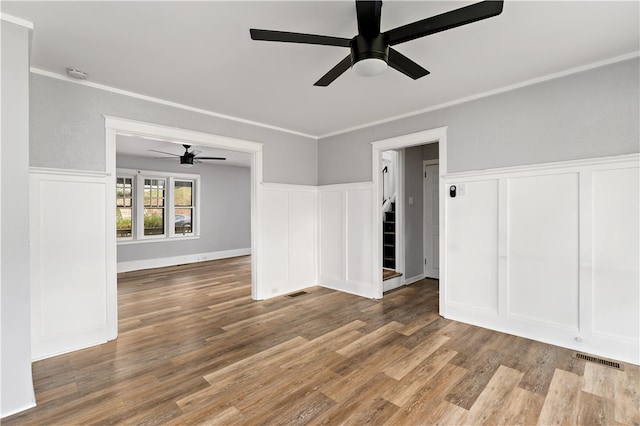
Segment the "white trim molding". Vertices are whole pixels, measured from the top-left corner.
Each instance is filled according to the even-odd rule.
[[[0,18],[2,21],[10,23],[32,30],[34,29],[34,24],[31,22],[5,13],[1,13]]]
[[[243,248],[241,249],[235,249],[212,252],[204,253],[200,253],[185,255],[162,258],[145,259],[122,262],[117,263],[117,272],[119,273],[157,268],[208,261],[250,255],[251,253],[251,248]]]

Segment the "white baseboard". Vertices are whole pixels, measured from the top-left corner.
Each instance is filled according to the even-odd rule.
[[[400,275],[399,277],[390,278],[392,279],[383,280],[383,292],[385,292],[399,288],[403,286],[405,284],[402,284]]]
[[[0,419],[2,419],[29,409],[35,407],[36,407],[36,403],[34,401],[33,403],[25,405],[25,406],[20,408],[9,410],[11,411],[4,412],[0,415]]]
[[[242,249],[236,249],[205,253],[201,253],[163,258],[147,259],[122,262],[117,263],[117,273],[156,268],[191,263],[228,258],[247,255],[251,255],[251,248],[244,248]]]
[[[425,278],[424,274],[421,274],[411,277],[405,279],[404,285],[409,285],[419,281]]]
[[[327,288],[367,298],[375,298],[372,293],[371,284],[369,283],[364,283],[353,281],[345,281],[332,277],[320,276],[318,286]]]

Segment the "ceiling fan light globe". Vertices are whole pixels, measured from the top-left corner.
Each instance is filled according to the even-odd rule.
[[[369,77],[378,75],[384,72],[388,67],[387,62],[382,59],[376,58],[365,58],[355,63],[352,68],[357,75]]]

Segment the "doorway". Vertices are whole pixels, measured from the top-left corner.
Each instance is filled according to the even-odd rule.
[[[251,156],[251,252],[251,297],[255,300],[263,299],[264,290],[261,285],[259,264],[261,260],[258,237],[260,233],[258,217],[258,192],[262,179],[262,144],[249,141],[225,137],[208,133],[113,117],[105,116],[105,144],[107,183],[108,187],[116,188],[116,140],[119,135],[163,140],[183,144],[202,146],[246,153]],[[108,258],[107,273],[108,277],[107,292],[107,320],[109,331],[109,340],[116,338],[118,328],[117,313],[116,236],[116,191],[107,191],[107,205],[112,207],[107,209],[106,216],[107,225],[110,229],[107,244]]]
[[[392,138],[372,142],[372,176],[374,193],[372,205],[372,214],[374,219],[373,254],[374,258],[372,264],[374,280],[373,284],[375,297],[382,298],[384,289],[382,275],[383,237],[382,220],[378,220],[383,214],[382,205],[377,201],[382,199],[382,151],[397,150],[429,144],[438,143],[438,163],[437,167],[438,175],[438,189],[441,185],[440,179],[446,174],[446,154],[447,146],[446,141],[447,127],[441,127],[433,129]],[[444,306],[443,299],[445,293],[446,277],[443,265],[445,261],[445,238],[438,238],[438,261],[440,296],[440,306]],[[444,203],[442,199],[444,191],[438,191],[439,206],[438,235],[445,235]],[[421,187],[420,193],[421,197],[423,191]],[[420,238],[424,237],[421,232]],[[400,230],[401,235],[404,230]]]

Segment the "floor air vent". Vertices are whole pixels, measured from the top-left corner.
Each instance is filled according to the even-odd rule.
[[[620,370],[624,370],[624,366],[622,363],[615,361],[605,359],[578,352],[575,352],[573,358],[579,359],[598,364]]]
[[[309,294],[305,291],[301,291],[293,293],[287,295],[286,297],[293,298],[307,294]]]

